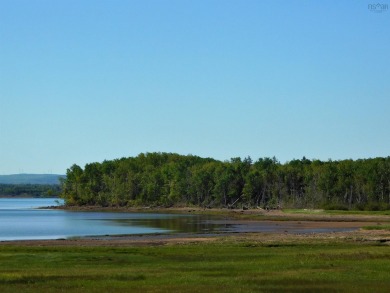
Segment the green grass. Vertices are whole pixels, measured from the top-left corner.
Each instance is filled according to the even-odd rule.
[[[390,215],[390,211],[389,210],[381,211],[370,211],[350,210],[327,210],[317,209],[311,210],[313,209],[284,209],[283,212],[293,214],[316,214],[323,215],[327,214],[334,215],[372,215],[377,216],[386,215]]]
[[[344,215],[349,215],[347,214],[356,215],[373,215],[377,216],[386,215],[390,215],[390,211],[389,210],[381,211],[369,211],[351,210],[346,211],[342,210],[327,210],[325,211],[327,214]]]
[[[284,213],[295,214],[324,214],[325,212],[324,210],[320,209],[284,209],[282,210]]]
[[[390,225],[383,225],[379,224],[381,225],[375,225],[362,227],[363,229],[370,230],[386,230],[390,231]]]
[[[237,242],[231,239],[214,243],[141,247],[34,247],[0,246],[0,292],[164,292],[390,292],[390,250],[388,246],[380,245],[335,242],[331,243],[280,243],[266,244],[256,241]]]

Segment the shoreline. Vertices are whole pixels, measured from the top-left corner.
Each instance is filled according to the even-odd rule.
[[[390,246],[390,231],[357,229],[353,231],[343,232],[315,233],[296,234],[290,233],[265,232],[257,233],[237,233],[204,235],[184,233],[173,234],[113,235],[64,239],[30,240],[22,240],[0,241],[0,247],[8,246],[33,247],[115,247],[138,246],[149,246],[184,245],[202,243],[213,243],[224,242],[245,243],[249,242],[258,243],[262,245],[268,245],[286,243],[302,243],[323,244],[333,242],[349,242],[365,244],[370,243]]]
[[[90,206],[66,206],[58,206],[40,207],[43,209],[54,209],[68,211],[93,212],[107,212],[130,213],[163,213],[170,214],[174,213],[181,214],[188,214],[211,215],[226,217],[239,220],[254,221],[264,221],[268,220],[275,221],[302,221],[325,222],[390,222],[390,215],[362,214],[355,213],[345,214],[334,214],[328,213],[324,210],[316,209],[313,210],[307,209],[301,211],[308,211],[308,213],[294,213],[286,211],[282,209],[276,210],[265,210],[260,208],[254,209],[239,209],[217,208],[185,207],[112,207]]]
[[[155,207],[139,207],[125,208],[88,206],[78,207],[54,206],[56,207],[43,207],[43,209],[52,209],[69,211],[92,212],[160,213],[203,214],[216,216],[216,221],[222,221],[229,225],[236,225],[235,229],[227,232],[195,233],[176,232],[164,234],[112,235],[91,236],[63,239],[33,240],[18,240],[0,241],[0,246],[9,245],[26,246],[24,245],[41,246],[143,246],[168,245],[221,241],[258,241],[262,242],[293,241],[328,241],[332,240],[341,241],[347,240],[363,242],[370,241],[390,244],[390,230],[366,230],[361,227],[372,225],[389,225],[390,217],[386,215],[340,215],[324,214],[320,211],[306,214],[284,212],[280,210],[274,210],[250,209],[246,210],[232,209],[205,209],[197,207],[173,207],[169,208]],[[260,230],[261,225],[271,224],[274,230],[270,231]]]

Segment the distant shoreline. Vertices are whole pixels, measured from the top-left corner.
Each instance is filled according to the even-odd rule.
[[[0,184],[19,185],[60,185],[60,178],[64,179],[67,175],[59,174],[37,174],[22,173],[18,174],[0,175]]]
[[[260,208],[256,209],[249,209],[245,210],[241,209],[213,208],[189,207],[150,207],[146,206],[142,207],[112,207],[90,206],[67,206],[64,205],[60,206],[42,207],[46,209],[53,209],[71,211],[102,212],[145,213],[162,213],[193,214],[214,215],[232,218],[239,220],[254,221],[263,221],[267,220],[276,221],[301,221],[324,222],[345,222],[390,222],[390,217],[385,215],[369,214],[329,214],[322,210],[306,210],[308,213],[296,213],[280,210],[270,210],[268,211]]]
[[[0,195],[0,198],[10,198],[15,199],[20,198],[25,199],[29,198],[34,199],[51,199],[49,198],[61,199],[60,197],[52,196],[35,196],[25,195],[27,196],[19,195]]]

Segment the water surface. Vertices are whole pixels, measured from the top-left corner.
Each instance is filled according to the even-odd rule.
[[[145,213],[115,212],[72,211],[53,209],[43,209],[38,207],[56,206],[63,203],[56,199],[0,198],[0,241],[16,240],[59,239],[78,237],[120,235],[157,234],[180,233],[202,234],[229,233],[256,233],[260,232],[273,233],[313,233],[347,231],[357,227],[335,227],[330,224],[311,223],[310,225],[292,221],[286,222],[264,221],[242,221],[220,217],[204,215],[181,214]]]
[[[38,209],[39,207],[52,206],[62,204],[62,202],[52,198],[50,199],[0,198],[0,241],[9,240],[54,239],[88,236],[148,234],[178,232],[188,232],[193,233],[208,232],[216,230],[224,225],[211,223],[208,216],[171,214],[149,213],[98,212],[71,211],[52,209]]]

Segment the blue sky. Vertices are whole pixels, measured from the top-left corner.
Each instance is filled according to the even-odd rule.
[[[276,157],[282,162],[305,156],[310,159],[333,160],[390,156],[390,11],[375,13],[368,8],[370,1],[315,1],[141,0],[56,0],[0,0],[0,174],[27,173],[63,173],[74,163],[83,166],[87,163],[137,155],[142,152],[164,151],[227,160],[233,157]]]

